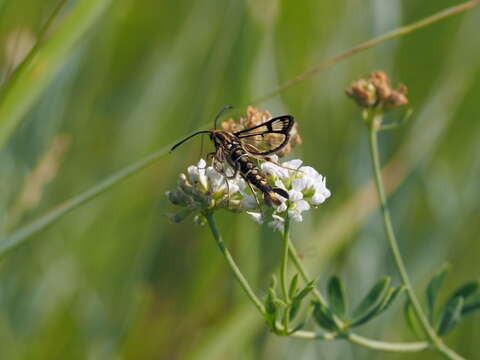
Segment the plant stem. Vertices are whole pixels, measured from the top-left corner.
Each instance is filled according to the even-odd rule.
[[[359,345],[363,347],[379,351],[394,352],[419,352],[428,349],[430,345],[428,341],[410,342],[386,342],[369,339],[353,333],[350,333],[345,336],[339,335],[335,333],[320,333],[309,331],[298,331],[289,336],[296,338],[310,340],[321,340],[326,341],[343,340],[347,340],[352,343]]]
[[[347,334],[347,340],[351,342],[364,347],[381,351],[400,352],[418,352],[423,351],[429,348],[430,344],[426,341],[404,343],[400,342],[386,342],[369,339],[353,333]]]
[[[381,351],[400,352],[418,352],[426,349],[430,346],[428,342],[422,342],[400,343],[379,341],[363,337],[354,333],[341,334],[335,333],[321,333],[300,330],[288,335],[290,337],[311,340],[322,340],[326,341],[339,340],[346,340],[364,347]],[[205,212],[204,215],[206,217],[213,236],[218,246],[228,263],[236,278],[249,298],[261,314],[265,315],[265,309],[261,301],[255,294],[230,254],[223,241],[217,227],[212,212]],[[296,250],[289,239],[289,228],[285,226],[284,237],[284,241],[288,246],[288,252],[292,261],[305,282],[310,282],[310,279],[300,259]],[[315,288],[314,293],[319,302],[326,303],[319,291]],[[288,332],[288,326],[283,329]]]
[[[317,74],[341,61],[346,59],[356,54],[389,40],[406,35],[420,29],[447,18],[469,10],[479,5],[480,0],[473,0],[447,8],[432,15],[410,24],[393,30],[382,35],[359,44],[323,62],[318,64],[291,80],[279,86],[275,89],[263,96],[251,102],[250,104],[256,104],[261,103],[277,95],[281,92]]]
[[[400,352],[417,352],[425,350],[429,347],[430,343],[425,341],[419,342],[388,342],[375,340],[366,338],[351,332],[346,334],[326,333],[319,333],[308,331],[297,331],[289,336],[302,339],[323,340],[345,340],[367,348],[374,349],[379,351]],[[298,253],[293,245],[289,240],[289,251],[290,257],[303,280],[308,283],[311,280],[299,257]],[[327,307],[327,303],[319,291],[315,288],[313,293],[317,300]],[[344,325],[337,317],[335,320],[340,327]]]
[[[244,276],[235,262],[229,251],[226,247],[219,232],[212,212],[206,211],[204,213],[213,236],[220,250],[226,259],[228,264],[237,280],[247,295],[258,310],[263,316],[265,313],[265,309],[261,301],[255,294],[251,288],[248,282]]]
[[[311,281],[311,279],[307,271],[303,265],[301,261],[297,251],[292,242],[289,239],[289,251],[290,257],[292,261],[303,280],[307,283]],[[317,300],[324,306],[328,306],[326,301],[316,287],[315,287],[313,291],[313,293]]]
[[[285,219],[283,235],[282,236],[283,248],[282,258],[280,268],[280,277],[281,287],[285,304],[286,304],[284,313],[283,322],[284,331],[288,334],[289,318],[289,306],[290,302],[287,278],[288,258],[289,254],[289,241],[290,220],[287,214]]]
[[[433,329],[424,313],[419,301],[414,291],[401,255],[395,235],[386,199],[383,182],[381,175],[381,171],[378,146],[378,140],[377,136],[379,123],[380,125],[383,114],[377,114],[372,120],[369,125],[369,138],[370,152],[375,182],[380,204],[385,232],[391,252],[393,256],[396,266],[413,307],[414,311],[422,326],[422,327],[431,343],[443,354],[448,358],[457,360],[464,359],[446,346]]]
[[[287,279],[287,269],[289,250],[289,241],[290,243],[289,237],[290,221],[287,215],[287,217],[285,220],[283,233],[282,237],[283,243],[283,248],[282,259],[280,267],[280,278],[282,291],[285,303],[289,304],[289,299]]]

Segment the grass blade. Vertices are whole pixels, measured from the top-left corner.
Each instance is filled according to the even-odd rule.
[[[88,190],[70,199],[38,219],[0,240],[0,259],[10,251],[20,245],[32,235],[42,230],[76,208],[98,196],[109,189],[125,180],[139,171],[151,165],[170,150],[170,145],[147,156],[133,164],[117,172]]]
[[[71,54],[72,49],[80,38],[89,30],[104,13],[112,2],[112,0],[85,0],[78,3],[66,17],[51,36],[42,46],[36,47],[28,57],[27,63],[23,64],[16,74],[11,78],[11,82],[7,83],[0,98],[0,149],[4,145],[23,117],[52,80]]]

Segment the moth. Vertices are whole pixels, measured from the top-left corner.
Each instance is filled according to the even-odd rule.
[[[212,165],[215,170],[225,177],[228,187],[228,179],[234,179],[239,173],[249,186],[258,201],[254,187],[262,193],[265,203],[271,207],[280,205],[282,201],[278,196],[288,199],[289,195],[283,188],[271,186],[268,182],[266,175],[257,165],[256,159],[274,162],[268,156],[279,151],[287,145],[290,139],[290,135],[294,122],[293,115],[284,115],[275,117],[259,125],[235,132],[223,130],[217,130],[217,122],[221,115],[232,107],[228,106],[223,108],[214,119],[214,128],[210,130],[201,130],[183,139],[172,147],[171,152],[190,139],[201,134],[208,134],[215,148],[214,152],[208,154],[212,159]],[[227,174],[227,168],[233,170],[232,174]],[[265,139],[268,134],[268,140]]]

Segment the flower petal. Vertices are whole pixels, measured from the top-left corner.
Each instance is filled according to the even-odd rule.
[[[253,212],[246,212],[253,220],[259,224],[263,224],[263,218],[261,213]]]
[[[292,202],[296,202],[302,199],[303,198],[303,194],[299,191],[293,189],[288,191],[289,195],[289,200]]]

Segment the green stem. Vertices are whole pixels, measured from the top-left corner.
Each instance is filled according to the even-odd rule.
[[[247,295],[258,310],[262,315],[265,315],[265,309],[261,301],[255,294],[251,288],[248,282],[235,262],[229,251],[226,247],[219,232],[212,212],[206,211],[204,213],[213,236],[220,250],[224,256],[228,264],[237,280]]]
[[[428,349],[430,344],[426,341],[414,342],[387,342],[374,340],[352,333],[347,334],[346,336],[333,333],[320,333],[309,331],[298,331],[289,336],[296,338],[310,340],[321,340],[326,341],[343,340],[347,340],[352,343],[359,345],[363,347],[379,351],[394,352],[419,352]]]
[[[332,333],[320,333],[309,331],[301,331],[301,330],[287,336],[300,339],[329,341],[336,340],[346,340],[364,347],[381,351],[400,352],[418,352],[426,349],[430,346],[428,342],[421,342],[401,343],[380,341],[369,339],[353,333],[344,334]],[[262,303],[255,294],[230,254],[223,241],[216,225],[212,212],[204,212],[206,218],[214,238],[218,246],[228,263],[236,278],[249,298],[261,314],[265,315],[265,310]],[[305,282],[310,282],[310,279],[300,259],[296,250],[290,241],[288,235],[289,230],[286,226],[284,235],[287,239],[289,254],[292,261]],[[315,289],[314,293],[319,302],[326,303],[319,291]],[[284,331],[288,331],[288,327],[286,327]]]
[[[280,269],[280,278],[282,291],[284,299],[287,304],[289,303],[289,299],[287,279],[287,269],[289,250],[289,241],[290,243],[289,237],[290,221],[287,215],[285,221],[283,234],[282,238],[283,242],[283,248],[282,259]]]
[[[280,277],[281,287],[285,304],[286,304],[285,309],[283,320],[283,326],[286,333],[288,333],[289,319],[289,306],[290,302],[288,289],[287,274],[288,263],[289,249],[289,238],[290,222],[288,214],[285,219],[284,225],[284,229],[282,237],[283,243],[283,251],[281,263],[280,268]]]
[[[277,95],[281,92],[297,84],[306,80],[339,62],[348,58],[358,53],[366,50],[389,40],[394,39],[406,35],[423,28],[442,20],[469,10],[480,5],[480,0],[472,0],[445,9],[411,24],[395,29],[382,35],[359,44],[325,61],[318,64],[291,80],[279,86],[275,89],[261,97],[249,103],[256,104],[261,103]]]
[[[311,279],[307,271],[303,265],[296,249],[291,241],[289,241],[289,251],[290,257],[292,261],[303,280],[307,283],[311,281]],[[316,298],[322,305],[327,306],[328,306],[327,302],[323,297],[317,288],[314,288],[313,293]]]
[[[430,344],[426,341],[414,342],[386,342],[369,339],[353,333],[349,333],[347,337],[348,341],[364,347],[381,351],[398,352],[418,352],[423,351],[429,348]]]
[[[395,235],[388,207],[381,173],[381,169],[379,155],[377,133],[382,120],[382,114],[377,114],[372,120],[369,125],[369,137],[370,153],[372,160],[372,164],[376,187],[380,204],[385,232],[394,261],[413,307],[414,311],[431,343],[443,354],[448,358],[457,360],[464,359],[446,346],[433,329],[424,313],[419,301],[414,291],[401,255]]]

